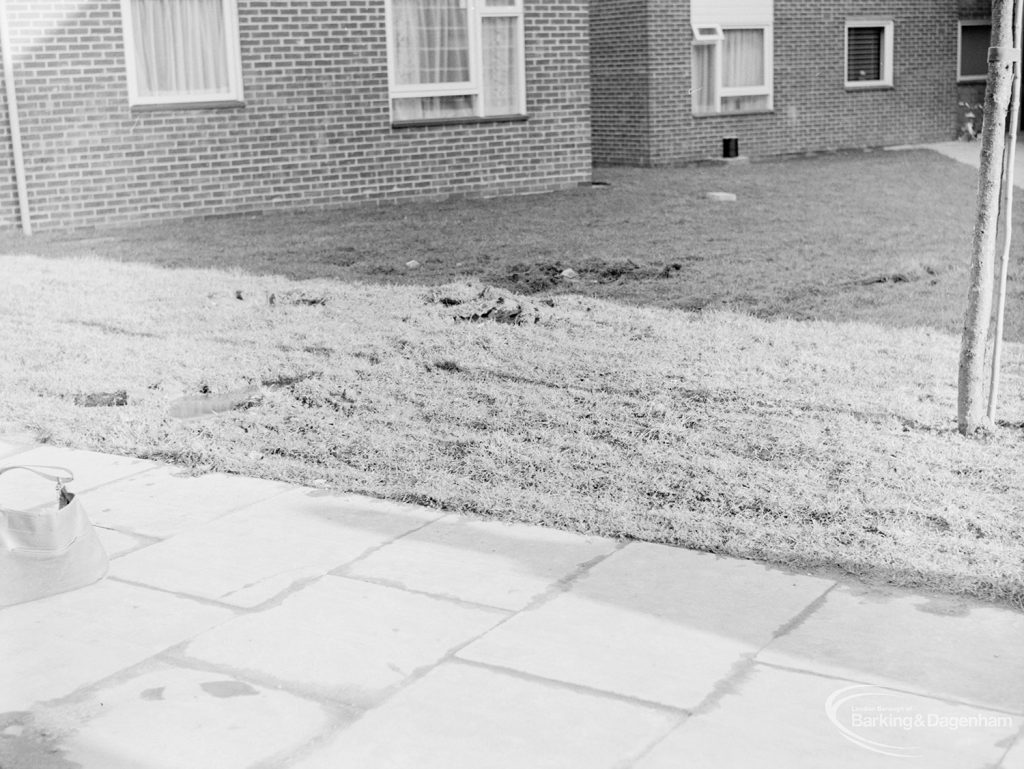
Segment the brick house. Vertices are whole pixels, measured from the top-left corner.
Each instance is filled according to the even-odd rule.
[[[722,156],[724,138],[736,138],[742,155],[756,156],[949,140],[958,136],[958,102],[983,96],[990,14],[989,0],[645,0],[592,0],[591,26],[593,157],[596,164],[660,165]]]
[[[574,186],[590,179],[588,7],[583,0],[220,0],[0,0],[7,22],[0,34],[8,67],[2,79],[14,89],[0,92],[0,229],[20,226],[19,183],[35,230],[286,209],[329,208],[363,201],[536,192]],[[13,142],[12,116],[21,140]]]

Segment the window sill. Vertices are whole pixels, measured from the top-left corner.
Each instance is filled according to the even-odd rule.
[[[895,86],[891,83],[879,82],[872,82],[863,84],[853,83],[845,83],[844,87],[847,92],[872,91],[885,90],[894,90]]]
[[[723,112],[705,113],[692,113],[693,119],[699,119],[731,117],[735,116],[739,117],[755,115],[770,115],[775,113],[775,109],[761,109],[757,110],[750,110]]]
[[[238,100],[224,100],[222,101],[190,102],[172,102],[156,104],[140,104],[130,105],[131,112],[148,112],[168,110],[232,109],[245,108],[245,102]]]
[[[394,129],[400,129],[435,126],[470,125],[478,124],[495,123],[527,122],[531,117],[527,114],[478,117],[466,117],[393,121],[390,126]]]

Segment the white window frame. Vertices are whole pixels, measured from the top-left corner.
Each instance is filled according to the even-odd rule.
[[[714,115],[729,115],[750,114],[750,112],[765,112],[773,110],[773,85],[774,81],[773,66],[774,57],[773,46],[773,24],[747,24],[715,25],[703,24],[699,27],[717,27],[718,36],[704,40],[697,37],[697,25],[693,25],[694,37],[693,46],[713,46],[715,103],[716,107],[713,111],[693,112],[697,116]],[[761,30],[764,34],[764,63],[765,81],[763,85],[759,86],[726,87],[722,85],[722,53],[725,33],[733,30]],[[768,96],[767,105],[752,111],[736,112],[722,112],[721,105],[723,97]]]
[[[719,42],[724,40],[724,35],[721,25],[717,24],[699,24],[693,23],[691,25],[694,39],[694,43],[706,43]]]
[[[970,26],[986,26],[991,28],[991,21],[987,19],[977,19],[973,20],[959,20],[958,25],[957,56],[957,82],[961,83],[980,82],[985,82],[987,79],[987,74],[965,76],[962,74],[963,28]]]
[[[474,113],[471,119],[512,117],[526,115],[525,29],[523,0],[509,0],[506,5],[488,5],[486,0],[461,0],[468,13],[468,34],[470,77],[466,82],[452,83],[398,84],[395,81],[396,57],[393,29],[392,0],[385,0],[388,65],[389,110],[393,110],[393,103],[395,99],[455,96],[473,96]],[[484,115],[482,30],[483,18],[515,18],[518,47],[518,94],[519,112],[506,115]],[[434,119],[418,119],[410,121],[392,119],[392,123],[411,122],[453,122],[466,121],[465,116]]]
[[[140,96],[138,88],[136,62],[136,50],[133,30],[131,0],[121,0],[122,18],[122,28],[126,58],[126,68],[129,102],[129,106],[201,106],[220,103],[239,103],[243,101],[242,71],[237,8],[236,0],[220,0],[225,20],[225,49],[229,83],[229,89],[226,93],[208,94],[194,94],[186,93],[152,96]]]
[[[889,87],[893,87],[894,29],[894,22],[890,19],[850,19],[846,20],[844,31],[844,84],[847,89],[855,89]],[[849,32],[850,28],[879,28],[883,30],[880,68],[881,80],[863,80],[851,81],[847,79],[849,68]]]

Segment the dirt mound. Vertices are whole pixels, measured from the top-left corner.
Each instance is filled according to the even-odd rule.
[[[490,321],[515,325],[524,325],[538,322],[540,316],[539,309],[533,302],[502,289],[473,282],[452,284],[435,289],[426,298],[427,303],[435,303],[452,309],[452,318],[463,321]]]

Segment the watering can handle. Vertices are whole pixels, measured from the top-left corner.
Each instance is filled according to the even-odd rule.
[[[0,467],[0,474],[16,469],[27,470],[56,483],[61,487],[66,483],[73,481],[74,477],[73,473],[68,469],[63,467],[55,466],[15,465]],[[56,472],[45,472],[47,471],[58,471]]]

